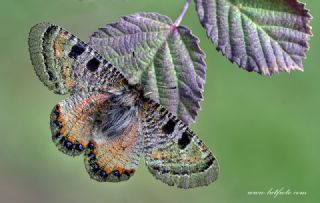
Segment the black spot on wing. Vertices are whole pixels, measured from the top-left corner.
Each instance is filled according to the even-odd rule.
[[[47,70],[47,73],[49,77],[49,79],[51,82],[54,78],[54,75],[51,70]],[[46,66],[47,68],[47,65]]]
[[[171,119],[169,119],[167,123],[162,127],[162,130],[167,134],[171,134],[174,130],[176,123],[176,122]]]
[[[179,148],[181,149],[185,149],[187,145],[191,142],[191,134],[190,136],[189,132],[185,131],[185,133],[184,131],[181,137],[178,141]]]
[[[75,59],[85,51],[85,47],[82,45],[78,43],[76,44],[72,47],[70,52],[68,56]]]
[[[91,59],[86,65],[87,69],[92,72],[96,71],[98,68],[100,64],[100,61],[98,59],[94,57],[94,58]]]
[[[107,66],[108,70],[109,69],[113,67],[113,65],[109,63]]]

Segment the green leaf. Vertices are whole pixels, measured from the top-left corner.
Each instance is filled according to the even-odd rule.
[[[121,69],[131,84],[141,83],[145,89],[145,93],[150,93],[150,97],[164,105],[170,111],[178,116],[183,121],[188,124],[194,121],[200,106],[200,102],[203,98],[202,94],[205,80],[205,69],[204,54],[199,46],[199,41],[191,32],[188,28],[181,26],[175,27],[170,18],[156,13],[138,13],[133,15],[122,17],[118,22],[109,24],[105,28],[101,28],[91,36],[89,44],[115,65]]]
[[[303,71],[302,61],[305,57],[308,46],[308,42],[312,34],[309,24],[311,17],[304,5],[295,0],[195,0],[197,12],[201,23],[206,30],[208,36],[220,51],[229,59],[248,71],[253,71],[265,75],[286,71],[298,70]]]

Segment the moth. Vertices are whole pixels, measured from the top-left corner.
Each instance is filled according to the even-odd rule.
[[[38,77],[50,90],[57,94],[70,94],[70,97],[60,102],[54,107],[50,116],[50,124],[52,135],[52,140],[60,151],[71,156],[84,155],[85,168],[92,179],[102,182],[117,182],[127,180],[134,174],[141,156],[144,157],[146,165],[151,173],[158,179],[171,186],[175,185],[179,188],[190,188],[208,185],[217,179],[219,168],[217,160],[197,135],[192,132],[190,128],[164,107],[146,96],[141,85],[131,85],[121,72],[92,48],[82,41],[59,26],[49,23],[40,23],[31,28],[28,42],[31,61]]]

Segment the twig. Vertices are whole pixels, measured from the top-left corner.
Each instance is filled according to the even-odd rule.
[[[176,27],[178,27],[180,24],[185,14],[189,7],[191,0],[186,0],[186,1],[182,9],[181,10],[179,15],[175,21],[173,25]]]

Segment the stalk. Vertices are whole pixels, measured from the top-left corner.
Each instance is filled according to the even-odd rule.
[[[188,9],[191,2],[191,0],[186,0],[185,4],[184,5],[179,14],[179,15],[175,21],[173,25],[176,27],[178,27],[183,19],[184,16]]]

